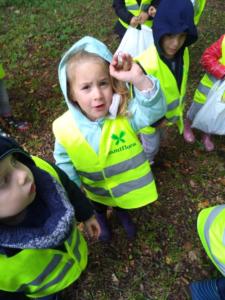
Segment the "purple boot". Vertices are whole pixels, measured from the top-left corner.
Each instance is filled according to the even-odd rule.
[[[120,221],[126,232],[128,239],[132,239],[135,238],[137,231],[135,224],[133,222],[131,217],[127,211],[123,210],[117,210],[116,213]]]
[[[213,141],[211,140],[211,136],[208,134],[203,134],[202,140],[206,151],[209,152],[213,151],[215,148]]]
[[[191,127],[191,121],[190,123],[189,119],[186,119],[184,123],[184,131],[183,135],[186,142],[189,143],[194,143],[195,141],[195,137],[193,131]]]
[[[107,221],[106,212],[100,213],[95,211],[95,215],[100,227],[101,231],[99,238],[100,242],[101,241],[107,242],[110,241],[111,237],[111,232]]]

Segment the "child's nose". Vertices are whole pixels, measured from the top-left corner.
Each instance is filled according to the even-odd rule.
[[[173,46],[173,47],[177,47],[179,43],[179,40],[176,38],[174,38],[172,42]]]
[[[26,172],[22,170],[18,170],[17,173],[17,183],[22,186],[23,185],[27,182],[27,172]]]
[[[94,99],[97,99],[101,98],[102,94],[101,89],[98,87],[97,86],[94,90]]]

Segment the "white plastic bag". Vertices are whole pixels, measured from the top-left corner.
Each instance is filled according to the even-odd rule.
[[[123,52],[124,53],[129,53],[132,57],[136,57],[140,54],[152,44],[154,43],[153,37],[152,30],[151,28],[145,25],[141,25],[141,29],[139,29],[129,26],[120,43],[120,44],[115,53]]]
[[[204,132],[212,134],[225,135],[225,80],[218,80],[213,86],[210,91],[207,97],[207,101],[206,102],[196,115],[192,123],[192,127],[199,129]]]

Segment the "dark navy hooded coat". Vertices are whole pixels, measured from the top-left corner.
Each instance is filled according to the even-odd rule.
[[[166,63],[173,73],[177,81],[178,87],[180,87],[182,80],[183,58],[184,49],[194,43],[197,39],[197,29],[194,23],[194,11],[193,6],[190,0],[161,0],[157,10],[156,16],[155,16],[152,29],[153,33],[154,42],[158,52],[162,60]],[[183,32],[187,33],[187,36],[183,46],[178,52],[175,56],[173,63],[176,67],[172,69],[172,61],[165,58],[161,45],[162,38],[166,35],[175,35]]]

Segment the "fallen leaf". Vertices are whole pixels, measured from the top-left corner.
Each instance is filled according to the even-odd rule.
[[[194,182],[196,181],[190,180],[190,184],[192,188],[193,186],[193,188],[197,186],[198,185]]]
[[[191,250],[188,254],[189,259],[192,261],[197,261],[198,260],[197,253],[195,250]]]
[[[190,251],[193,247],[192,243],[188,242],[186,242],[183,246],[183,247],[186,251]]]
[[[116,273],[112,273],[112,282],[117,285],[119,284],[119,281],[116,275],[114,274]]]
[[[203,200],[205,201],[200,201],[202,202],[198,203],[198,208],[197,206],[198,210],[200,210],[210,206],[209,203],[209,201],[207,200]]]

